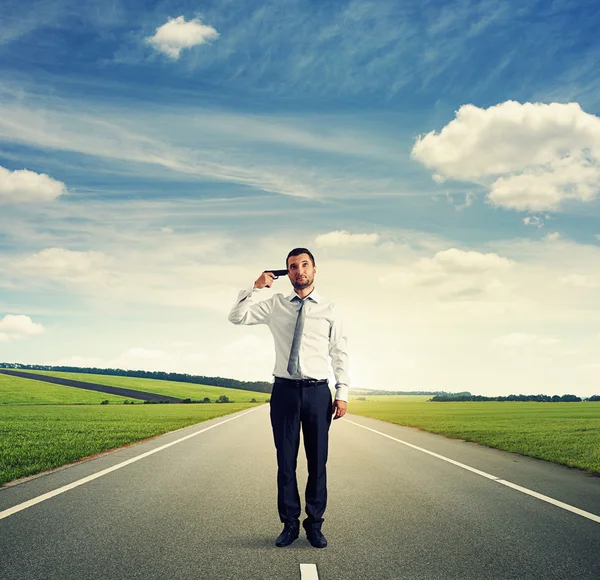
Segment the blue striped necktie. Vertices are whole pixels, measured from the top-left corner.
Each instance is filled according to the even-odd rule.
[[[304,307],[306,300],[301,299],[298,295],[292,300],[301,302],[298,312],[290,354],[287,369],[289,374],[292,376],[300,372],[299,361],[299,355],[303,332],[304,325],[306,314]]]

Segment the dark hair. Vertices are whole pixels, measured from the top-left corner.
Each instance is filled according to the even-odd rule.
[[[288,262],[289,258],[295,256],[301,255],[302,254],[306,254],[310,257],[313,267],[315,266],[315,260],[313,255],[308,249],[304,248],[296,248],[292,250],[291,250],[286,258],[286,269],[289,267]]]

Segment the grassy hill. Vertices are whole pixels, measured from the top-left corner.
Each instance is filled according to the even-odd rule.
[[[24,369],[18,371],[39,374],[110,386],[119,387],[164,395],[201,402],[205,398],[209,398],[213,402],[221,395],[227,396],[231,402],[251,402],[253,398],[257,402],[264,402],[270,397],[269,393],[250,391],[230,388],[162,380],[122,376],[50,371],[37,371]],[[97,393],[102,397],[101,401],[110,397],[102,393]],[[82,390],[77,388],[56,386],[63,389]],[[118,397],[122,401],[125,397]]]
[[[265,381],[244,381],[223,377],[214,377],[182,373],[159,371],[131,370],[109,368],[81,367],[46,365],[34,365],[0,362],[0,368],[11,369],[22,371],[30,370],[93,374],[132,377],[206,385],[268,393],[272,392],[272,383]]]
[[[53,384],[0,374],[0,405],[54,405],[59,404],[63,405],[74,404],[99,404],[106,399],[111,404],[122,404],[126,401],[134,402],[129,398],[115,395],[91,391],[74,387]]]

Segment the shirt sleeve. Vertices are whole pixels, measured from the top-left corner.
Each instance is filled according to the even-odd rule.
[[[334,308],[334,315],[331,322],[329,345],[329,352],[336,383],[336,390],[335,399],[347,402],[349,389],[348,357],[347,348],[347,338],[340,315],[338,310]]]
[[[260,290],[253,287],[240,291],[237,299],[228,316],[229,321],[235,324],[251,325],[262,324],[267,324],[273,308],[273,299],[257,301]]]

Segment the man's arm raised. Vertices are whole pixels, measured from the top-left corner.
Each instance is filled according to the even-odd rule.
[[[254,283],[253,287],[241,291],[238,296],[237,300],[230,312],[228,319],[234,324],[242,324],[247,325],[266,324],[272,311],[273,301],[269,300],[254,302],[254,298],[262,288],[271,287],[275,277],[271,272],[263,272]]]

